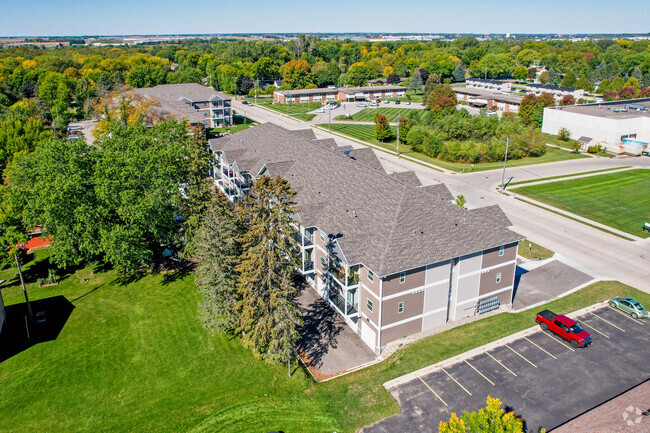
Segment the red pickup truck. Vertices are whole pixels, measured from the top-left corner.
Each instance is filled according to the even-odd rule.
[[[592,339],[589,333],[585,331],[573,320],[563,315],[557,315],[549,310],[545,310],[538,313],[536,317],[536,321],[544,331],[548,330],[552,331],[561,337],[569,341],[573,347],[587,347],[592,343]]]

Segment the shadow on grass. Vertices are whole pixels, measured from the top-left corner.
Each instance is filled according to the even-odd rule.
[[[167,285],[184,278],[188,275],[193,272],[195,268],[195,264],[189,261],[178,261],[168,259],[157,263],[158,266],[154,267],[153,271],[163,273],[162,285]]]
[[[35,301],[31,301],[32,313],[44,312],[47,320],[43,323],[29,323],[27,316],[27,308],[25,303],[11,305],[6,307],[6,322],[0,335],[0,363],[22,352],[39,343],[55,340],[65,325],[75,307],[63,295],[52,297]]]

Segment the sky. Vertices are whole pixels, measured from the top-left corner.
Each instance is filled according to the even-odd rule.
[[[342,33],[346,32],[409,33],[556,33],[564,34],[583,33],[650,33],[650,4],[645,0],[628,0],[620,3],[602,0],[524,0],[519,2],[500,0],[333,0],[320,1],[304,0],[250,0],[244,1],[208,0],[0,0],[0,36],[56,36],[245,33]]]

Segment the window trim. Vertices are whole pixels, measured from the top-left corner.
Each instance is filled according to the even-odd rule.
[[[398,303],[398,314],[402,314],[404,311],[404,301]]]
[[[400,284],[404,284],[405,282],[406,272],[401,272],[399,278],[399,280]]]
[[[366,298],[366,308],[371,312],[373,312],[373,303],[371,299],[370,298]]]
[[[366,271],[367,278],[370,282],[374,282],[374,273],[368,268],[366,268],[367,273]]]
[[[496,276],[496,283],[500,283],[502,279],[502,273],[500,272],[498,272]]]
[[[499,249],[499,255],[500,257],[504,255],[505,247],[503,246],[502,245]]]
[[[325,242],[325,234],[321,229],[320,231],[320,238],[322,242]]]

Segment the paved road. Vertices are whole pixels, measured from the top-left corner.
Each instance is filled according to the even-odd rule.
[[[405,432],[434,431],[440,421],[448,420],[453,411],[460,415],[463,410],[474,411],[484,406],[488,395],[501,399],[506,407],[524,420],[528,432],[536,432],[542,427],[551,429],[650,378],[650,368],[647,362],[650,350],[646,344],[648,321],[636,320],[608,307],[579,316],[579,324],[592,335],[593,345],[583,349],[574,349],[554,334],[540,330],[510,343],[491,348],[467,360],[422,375],[388,390],[400,406],[402,412],[363,429],[364,433]],[[637,405],[645,409],[645,402],[639,401]],[[621,428],[626,425],[621,417]]]
[[[573,267],[597,278],[618,280],[650,294],[650,238],[634,242],[627,241],[498,193],[497,188],[501,181],[502,170],[495,170],[463,174],[442,173],[391,154],[375,151],[387,172],[412,170],[417,173],[423,184],[446,183],[453,194],[464,194],[470,207],[481,207],[487,205],[498,204],[512,221],[514,230],[536,242],[561,254]],[[587,158],[506,169],[506,177],[513,176],[515,180],[526,180],[613,167],[630,166],[650,168],[650,157],[623,157],[619,158]],[[272,122],[292,130],[309,128],[307,124],[258,107],[245,107],[238,101],[232,101],[235,109],[260,122]],[[318,138],[334,137],[340,145],[350,145],[355,148],[364,147],[357,142],[333,135],[319,129],[314,131]]]

